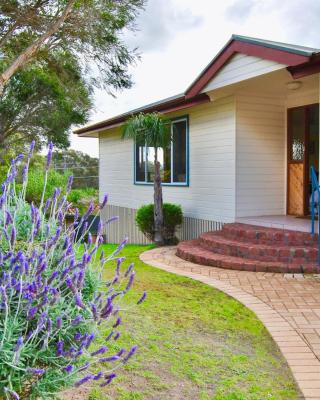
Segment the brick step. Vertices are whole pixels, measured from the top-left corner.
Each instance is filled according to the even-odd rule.
[[[227,238],[257,244],[275,245],[306,246],[314,246],[317,242],[317,235],[312,236],[310,233],[275,228],[265,227],[239,223],[224,224],[221,234]]]
[[[296,246],[280,244],[281,245],[269,244],[260,244],[235,240],[222,236],[222,231],[216,232],[208,232],[199,236],[199,245],[204,248],[218,254],[268,262],[271,261],[275,262],[312,263],[317,261],[317,256],[318,252],[317,248],[314,244],[309,246]]]
[[[202,247],[201,247],[199,239],[184,241],[179,243],[177,247],[177,256],[187,261],[188,261],[203,265],[216,267],[220,268],[229,269],[249,271],[281,273],[318,273],[318,268],[316,264],[312,263],[290,263],[261,261],[219,254],[213,252]]]

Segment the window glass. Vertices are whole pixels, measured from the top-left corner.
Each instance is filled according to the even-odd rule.
[[[304,154],[305,148],[304,144],[305,118],[305,112],[303,108],[293,109],[291,116],[291,142],[290,147],[291,157],[291,161],[298,161],[302,162],[304,158]]]
[[[160,148],[158,150],[158,160],[160,163],[160,171],[162,182],[168,184],[187,184],[187,119],[180,119],[182,120],[173,121],[171,126],[172,132],[172,142],[166,149]],[[154,179],[154,160],[155,150],[151,147],[146,147],[142,144],[136,143],[135,181],[139,183],[152,183]]]
[[[144,144],[139,143],[141,144],[136,143],[136,162],[135,166],[136,170],[136,181],[142,182],[146,180],[145,171],[145,160],[146,156],[145,152],[145,148]]]
[[[180,121],[173,124],[173,139],[172,141],[174,158],[173,159],[173,182],[186,182],[186,121]]]

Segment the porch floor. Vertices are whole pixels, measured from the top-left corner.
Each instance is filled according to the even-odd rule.
[[[281,229],[285,229],[303,232],[311,232],[311,219],[305,218],[301,218],[293,216],[285,215],[287,216],[281,215],[277,215],[273,216],[246,217],[236,218],[236,222],[241,223],[260,226],[275,228]],[[316,221],[315,226],[315,231],[318,232],[318,221]]]

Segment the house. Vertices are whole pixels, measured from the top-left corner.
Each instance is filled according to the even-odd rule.
[[[142,145],[121,139],[122,125],[133,114],[156,111],[166,114],[176,128],[171,150],[162,155],[162,165],[164,200],[182,205],[185,221],[180,233],[181,239],[191,239],[205,231],[219,229],[223,223],[244,222],[256,225],[269,225],[301,230],[310,229],[302,217],[309,215],[310,179],[310,167],[314,166],[318,172],[319,158],[320,49],[233,35],[229,41],[195,80],[183,93],[92,125],[79,129],[75,132],[78,136],[99,138],[100,152],[100,193],[109,193],[110,199],[107,215],[120,215],[120,222],[107,230],[109,241],[118,242],[127,234],[132,242],[144,243],[145,239],[137,230],[134,222],[135,210],[143,204],[153,202],[151,152]]]

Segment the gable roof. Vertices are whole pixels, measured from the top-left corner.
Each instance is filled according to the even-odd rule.
[[[75,130],[74,133],[83,136],[109,128],[114,127],[122,123],[131,116],[143,112],[160,112],[167,113],[190,107],[210,101],[209,97],[204,93],[200,93],[204,88],[228,61],[231,57],[237,53],[258,57],[286,65],[288,70],[295,79],[318,72],[320,72],[320,49],[273,41],[238,35],[232,35],[232,37],[187,89],[184,93],[135,109],[123,114],[89,126]]]
[[[237,35],[233,35],[227,43],[187,89],[185,93],[186,98],[190,98],[201,91],[207,84],[220,70],[229,60],[234,54],[239,53],[262,58],[268,60],[277,62],[291,67],[309,62],[312,57],[320,52],[320,49],[306,47],[254,38]]]

